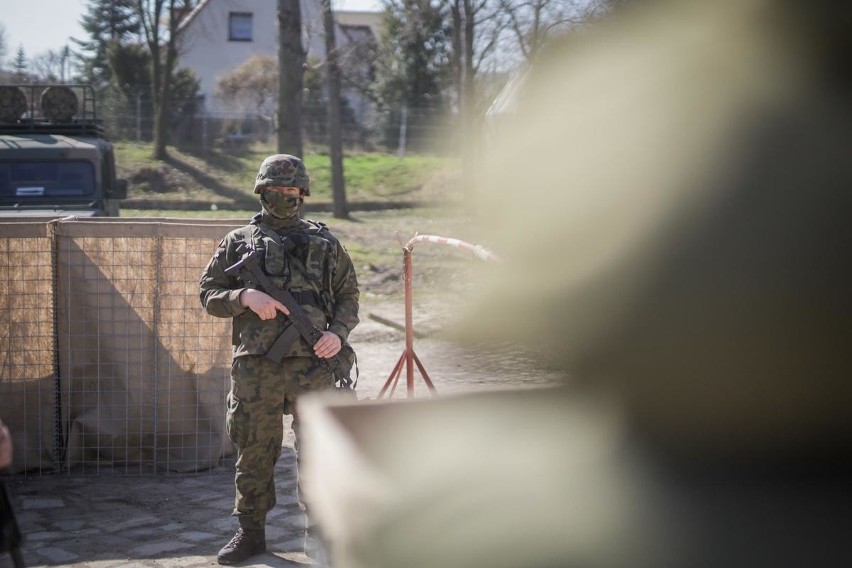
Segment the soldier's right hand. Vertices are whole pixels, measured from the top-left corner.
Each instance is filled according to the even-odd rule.
[[[245,289],[240,294],[240,304],[257,314],[262,320],[266,320],[275,318],[278,312],[288,315],[289,311],[283,304],[262,291],[253,289]]]

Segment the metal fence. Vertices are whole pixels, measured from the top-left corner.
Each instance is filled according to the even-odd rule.
[[[355,150],[385,152],[403,154],[408,152],[435,151],[448,148],[457,135],[452,117],[440,115],[435,109],[402,107],[380,110],[371,105],[356,110],[344,105],[342,121],[342,138],[346,147]],[[200,102],[184,103],[178,101],[169,122],[171,143],[179,146],[197,148],[210,148],[217,145],[238,145],[256,142],[274,142],[276,132],[271,109],[266,113],[234,113],[208,112]],[[130,141],[151,142],[153,134],[154,120],[152,107],[147,96],[141,95],[134,101],[124,101],[119,98],[108,98],[103,102],[101,115],[111,138]],[[325,105],[306,103],[303,107],[303,138],[307,144],[323,147],[329,143]]]
[[[0,242],[3,279],[0,283],[2,364],[0,368],[0,416],[12,432],[15,449],[14,472],[138,473],[203,471],[234,452],[224,430],[224,398],[229,386],[230,334],[229,321],[208,316],[198,302],[198,279],[220,238],[240,222],[148,219],[45,219],[0,222]]]

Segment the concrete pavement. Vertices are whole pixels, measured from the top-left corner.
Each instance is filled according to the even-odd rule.
[[[216,565],[216,553],[233,535],[239,523],[230,515],[233,505],[233,457],[212,470],[193,474],[129,474],[102,467],[100,475],[48,474],[40,476],[17,476],[5,479],[22,531],[26,536],[22,554],[28,567],[67,566],[78,568],[188,568]],[[529,358],[507,349],[481,351],[430,338],[418,340],[417,351],[441,394],[552,384],[560,380],[560,371],[535,365]],[[296,502],[295,456],[289,417],[285,417],[284,447],[276,468],[277,507],[268,515],[267,553],[243,565],[294,568],[315,565],[303,552],[304,517]],[[375,399],[400,355],[402,346],[393,341],[362,342],[357,345],[362,378],[358,387],[359,399]],[[416,396],[429,396],[421,375],[415,376]],[[405,376],[400,379],[396,397],[406,397]],[[0,568],[13,566],[8,555],[1,555]]]
[[[130,475],[105,471],[100,476],[59,474],[5,479],[21,530],[26,535],[22,553],[27,567],[64,566],[84,568],[187,568],[216,565],[216,553],[233,535],[238,525],[236,518],[229,516],[233,506],[233,458],[214,469],[196,474]],[[312,562],[303,552],[304,517],[296,501],[295,455],[290,447],[285,446],[276,468],[277,506],[269,515],[267,533],[267,553],[252,559],[243,565],[288,568],[311,566]],[[0,557],[0,568],[12,567],[12,563],[7,554]]]

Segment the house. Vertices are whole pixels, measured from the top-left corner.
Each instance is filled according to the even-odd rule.
[[[200,80],[201,93],[204,97],[204,109],[210,116],[235,117],[245,113],[245,109],[227,105],[215,97],[216,81],[255,55],[278,57],[278,37],[277,0],[202,0],[183,22],[178,31],[179,66],[193,71]],[[345,53],[354,51],[360,46],[378,41],[382,19],[380,12],[335,11],[337,47]],[[320,0],[301,0],[301,11],[303,34],[302,42],[307,54],[308,61],[324,59],[325,55],[324,33]],[[342,93],[357,115],[370,112],[365,98],[352,88]],[[370,62],[362,59],[359,63],[367,67]]]
[[[510,74],[502,87],[498,92],[485,113],[484,120],[484,128],[485,142],[490,143],[505,131],[507,123],[513,119],[519,110],[519,100],[522,96],[523,90],[532,68],[528,66],[523,66]]]

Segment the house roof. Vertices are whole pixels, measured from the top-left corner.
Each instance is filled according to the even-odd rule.
[[[372,32],[374,37],[378,39],[380,36],[380,29],[382,25],[382,12],[347,10],[334,10],[335,22],[342,26],[368,26]],[[181,32],[212,0],[201,0],[189,14],[181,21],[177,31]]]
[[[497,95],[485,113],[487,117],[509,114],[514,114],[518,108],[518,98],[529,73],[529,67],[523,67],[515,72]]]
[[[196,17],[199,12],[203,10],[210,1],[211,0],[201,0],[189,14],[180,23],[177,30],[178,34],[180,32]]]
[[[356,28],[365,27],[369,28],[373,36],[377,41],[381,36],[381,30],[384,24],[382,12],[360,11],[334,10],[335,20],[340,27]]]

